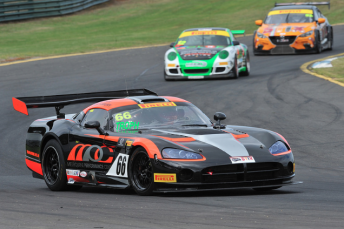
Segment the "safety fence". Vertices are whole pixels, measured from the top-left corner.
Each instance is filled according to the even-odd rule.
[[[55,16],[59,16],[76,12],[90,7],[95,5],[109,1],[110,0],[0,0],[0,22],[12,21],[25,19],[29,19],[43,17]]]

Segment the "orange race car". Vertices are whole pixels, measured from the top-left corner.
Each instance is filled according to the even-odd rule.
[[[330,2],[309,2],[305,3],[276,3],[274,8],[271,9],[264,21],[258,19],[255,23],[260,27],[254,34],[253,39],[253,47],[254,55],[265,54],[283,54],[306,53],[320,53],[322,50],[327,49],[332,50],[333,42],[333,30],[327,19],[315,5],[328,5],[330,8]]]

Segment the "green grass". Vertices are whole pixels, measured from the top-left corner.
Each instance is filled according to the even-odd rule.
[[[326,68],[312,69],[313,72],[329,77],[337,81],[344,83],[344,58],[340,58],[331,62],[333,66],[332,68]]]
[[[264,19],[269,9],[273,7],[275,0],[244,0],[240,1],[230,0],[132,0],[116,2],[112,1],[77,14],[66,16],[0,24],[0,61],[23,58],[48,56],[111,49],[125,47],[133,47],[147,45],[161,44],[173,42],[184,29],[195,27],[208,27],[212,26],[225,27],[232,29],[245,29],[247,34],[253,33],[257,26],[253,23],[257,19]],[[331,0],[331,11],[324,6],[319,7],[332,24],[344,22],[344,0]]]

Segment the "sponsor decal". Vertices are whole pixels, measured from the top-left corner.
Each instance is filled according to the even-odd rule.
[[[126,139],[124,138],[120,138],[117,144],[117,147],[123,147],[125,145],[126,141]]]
[[[123,154],[121,153],[120,152],[115,161],[106,175],[109,175],[119,177],[128,177],[128,173],[127,171],[128,169],[129,155]]]
[[[253,157],[251,156],[237,156],[235,157],[230,157],[230,159],[233,164],[244,163],[254,163],[255,161]]]
[[[178,45],[183,45],[187,42],[185,41],[180,41],[179,40]]]
[[[313,10],[299,9],[296,9],[292,10],[277,10],[269,12],[268,16],[269,15],[284,14],[290,14],[288,13],[295,14],[313,14]]]
[[[134,129],[138,129],[139,127],[139,122],[136,122],[128,121],[126,122],[117,122],[116,125],[116,129],[117,131],[120,130]]]
[[[93,163],[86,163],[82,162],[68,161],[67,164],[68,167],[71,167],[81,169],[88,169],[97,170],[95,169],[103,170],[107,170],[111,168],[111,164],[107,164]]]
[[[205,77],[203,76],[188,76],[188,79],[202,79]]]
[[[268,27],[264,29],[263,34],[267,33],[271,33],[273,31],[273,27]]]
[[[177,47],[179,48],[175,48],[179,50],[180,49],[185,49],[185,47]]]
[[[113,159],[113,149],[109,148],[105,146],[92,145],[88,144],[77,144],[71,150],[67,159],[69,161],[77,161],[92,162],[107,163],[111,163]]]
[[[190,31],[182,33],[179,38],[190,36],[201,35],[217,35],[230,37],[228,32],[224,31],[216,30],[210,30],[212,31],[208,30],[210,31]]]
[[[80,177],[84,177],[84,179],[87,175],[87,172],[83,171],[81,172],[80,173]]]
[[[177,174],[170,174],[158,173],[154,173],[154,182],[162,182],[173,183],[177,182],[176,175]]]
[[[117,113],[115,116],[115,120],[118,121],[122,121],[124,119],[131,119],[132,117],[130,113],[131,112],[125,112],[123,113]]]
[[[141,109],[145,108],[160,107],[175,106],[177,105],[173,102],[163,102],[161,103],[154,103],[142,104],[138,104],[138,105]]]
[[[127,141],[126,144],[126,146],[132,146],[133,141]]]
[[[80,172],[79,170],[71,170],[67,169],[66,171],[67,175],[72,176],[79,176]]]
[[[209,45],[205,46],[205,48],[215,48],[217,46],[213,45]]]
[[[186,63],[185,66],[186,67],[206,67],[207,65],[207,63],[203,61],[194,61],[190,63]]]
[[[75,182],[73,178],[69,178],[68,183],[70,184],[74,184],[74,182]]]
[[[304,32],[304,28],[306,27],[302,27],[296,26],[293,28],[293,31],[298,32],[302,32],[303,33]]]
[[[216,46],[216,48],[224,48],[226,46]]]
[[[39,154],[37,153],[32,152],[28,150],[27,149],[27,154],[28,154],[35,157],[39,157]]]

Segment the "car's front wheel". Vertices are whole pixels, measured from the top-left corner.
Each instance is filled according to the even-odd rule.
[[[150,195],[153,193],[154,187],[154,180],[153,167],[150,159],[145,149],[141,147],[138,147],[133,153],[130,160],[129,165],[129,181],[131,185],[131,186],[137,194],[142,195]]]
[[[234,79],[238,79],[239,77],[239,72],[238,65],[237,56],[235,56],[234,61],[234,65],[232,70],[233,72],[233,77]]]
[[[53,191],[59,191],[67,189],[67,183],[66,168],[60,144],[55,140],[49,140],[44,148],[42,159],[42,164],[43,176],[46,183],[49,189]]]
[[[319,31],[315,31],[315,38],[316,42],[315,47],[315,51],[317,54],[321,53],[322,49],[321,39]]]

